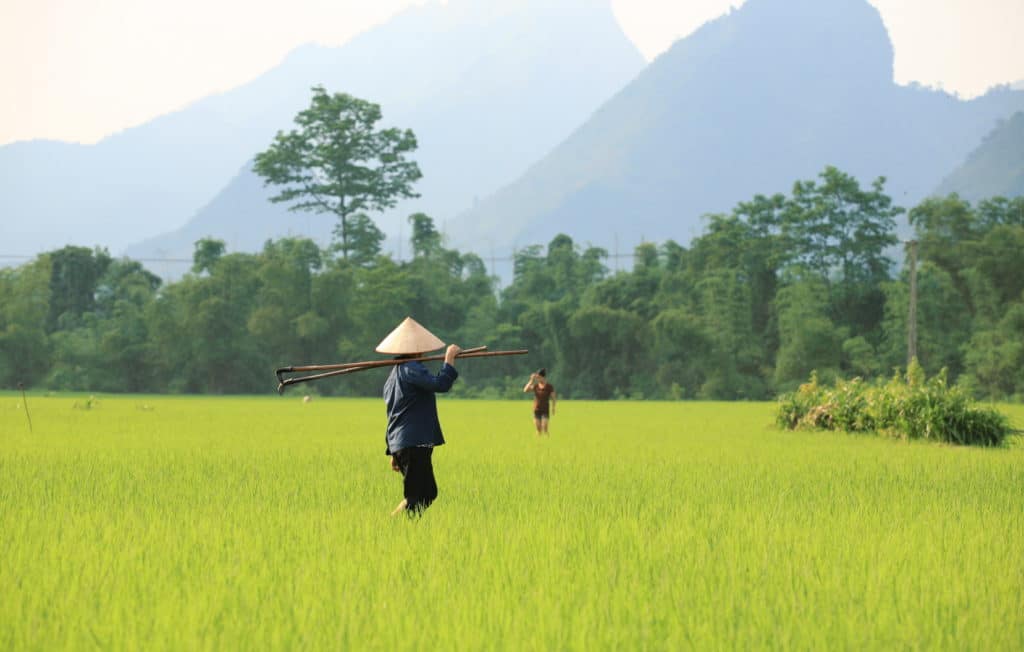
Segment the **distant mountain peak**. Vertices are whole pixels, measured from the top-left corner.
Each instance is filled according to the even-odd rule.
[[[756,51],[750,53],[755,61],[744,62],[762,68],[766,66],[785,66],[802,74],[809,73],[819,78],[831,78],[842,83],[890,84],[893,79],[894,52],[889,35],[879,12],[866,0],[748,0],[739,10],[723,17],[723,24],[742,33],[744,38],[756,40],[763,45]]]
[[[590,8],[611,8],[611,0],[450,0],[444,1],[436,0],[436,4],[457,12],[467,12],[485,14],[495,12],[499,13],[510,10],[550,11],[550,10]]]
[[[707,23],[650,63],[638,77],[603,105],[564,142],[520,177],[457,218],[455,225],[462,247],[487,238],[504,246],[541,242],[560,232],[598,246],[632,246],[640,238],[688,240],[699,232],[702,214],[725,211],[757,193],[784,192],[795,180],[812,178],[827,165],[837,166],[866,183],[882,175],[889,179],[888,190],[896,203],[907,207],[933,189],[938,179],[964,157],[998,118],[1024,107],[1024,94],[1006,89],[965,103],[945,93],[894,83],[894,50],[880,13],[866,0],[748,0],[741,7]]]

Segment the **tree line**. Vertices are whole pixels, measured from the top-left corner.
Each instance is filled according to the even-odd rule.
[[[788,194],[758,195],[725,213],[706,216],[705,230],[686,247],[672,241],[637,246],[632,270],[610,273],[604,249],[580,245],[565,234],[515,252],[512,281],[501,288],[478,255],[447,248],[430,215],[410,215],[412,259],[401,263],[381,253],[382,236],[365,213],[347,212],[343,245],[322,248],[308,238],[269,240],[259,253],[229,253],[218,239],[197,241],[191,271],[178,281],[165,284],[136,260],[112,258],[105,250],[71,246],[43,254],[23,265],[0,270],[0,386],[116,392],[269,393],[277,386],[271,370],[287,364],[362,360],[406,314],[414,317],[446,341],[495,349],[529,348],[531,356],[463,362],[461,396],[516,397],[529,370],[545,365],[561,396],[572,398],[717,399],[766,399],[794,388],[816,369],[819,377],[886,377],[907,364],[909,283],[895,224],[902,212],[885,193],[882,177],[863,189],[854,177],[829,166],[816,179],[797,181]],[[1024,198],[995,198],[974,204],[952,195],[927,199],[909,211],[908,218],[920,247],[917,273],[918,357],[928,374],[947,368],[949,377],[979,396],[1020,399],[1024,394]],[[306,386],[326,395],[377,395],[385,372],[365,372]]]

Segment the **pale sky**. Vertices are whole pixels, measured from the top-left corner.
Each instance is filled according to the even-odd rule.
[[[0,83],[5,97],[0,104],[0,144],[37,137],[91,143],[112,133],[185,106],[209,94],[231,89],[276,66],[294,47],[311,42],[337,46],[419,0],[0,0]],[[869,0],[881,13],[895,46],[895,80],[902,84],[913,81],[971,98],[998,84],[1024,80],[1024,0]],[[623,29],[648,60],[707,21],[741,4],[742,0],[610,0]]]

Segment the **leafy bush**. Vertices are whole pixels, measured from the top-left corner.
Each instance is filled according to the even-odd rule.
[[[776,423],[789,429],[823,429],[853,432],[872,432],[905,439],[923,439],[966,445],[999,446],[1011,431],[1008,418],[994,409],[975,406],[965,389],[948,386],[945,369],[929,380],[916,360],[910,364],[905,378],[895,374],[887,383],[871,385],[858,378],[837,381],[832,387],[820,383],[816,373],[795,391],[780,397]]]

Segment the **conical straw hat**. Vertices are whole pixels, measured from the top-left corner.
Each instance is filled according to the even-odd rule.
[[[395,354],[415,354],[429,352],[444,347],[444,343],[438,338],[409,316],[382,340],[375,349],[378,353]]]

